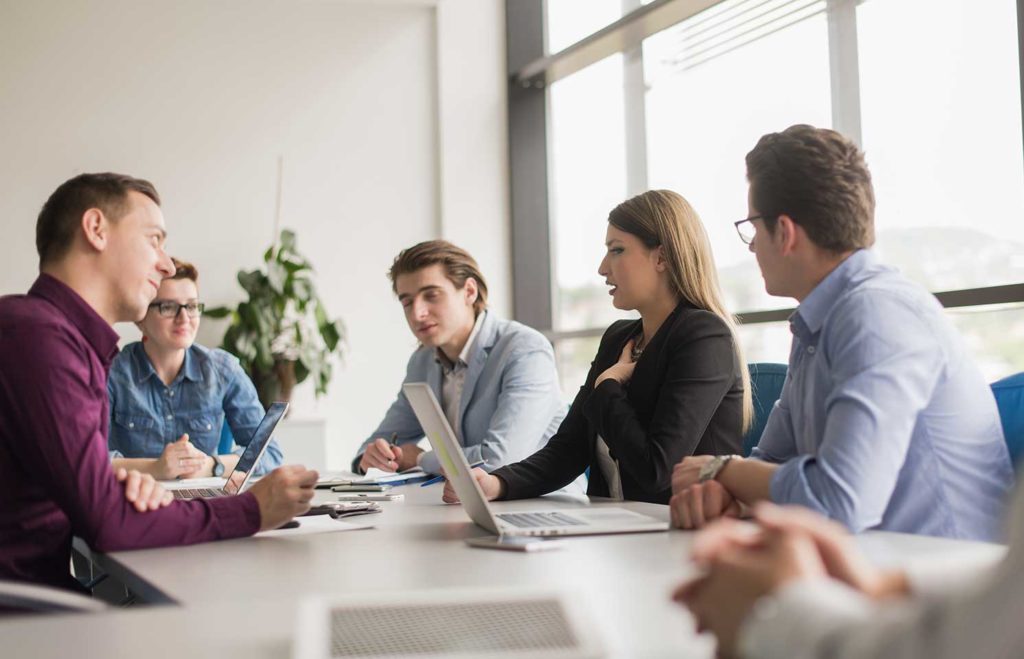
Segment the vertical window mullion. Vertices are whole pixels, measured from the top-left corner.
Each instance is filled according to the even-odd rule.
[[[643,46],[639,45],[623,52],[624,113],[625,133],[627,195],[632,196],[648,190],[646,126],[646,85],[644,71]],[[623,15],[641,6],[641,0],[622,0]]]
[[[831,95],[833,128],[851,139],[859,146],[863,147],[861,117],[859,63],[856,16],[856,0],[827,0],[827,12],[829,36]]]

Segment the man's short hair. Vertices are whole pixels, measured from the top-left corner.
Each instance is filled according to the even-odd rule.
[[[874,225],[875,198],[870,174],[862,153],[854,143],[836,131],[805,125],[794,125],[781,132],[764,135],[746,157],[747,175],[751,188],[751,200],[756,211],[762,215],[769,231],[774,231],[778,216],[785,214],[802,227],[813,242],[820,247],[836,254],[870,246],[875,242]]]
[[[59,186],[44,204],[37,219],[36,234],[36,244],[41,266],[52,263],[65,255],[70,249],[84,213],[93,208],[99,209],[112,221],[118,220],[128,212],[128,193],[134,191],[146,196],[159,205],[160,199],[155,187],[148,181],[114,173],[93,173],[78,175]]]
[[[419,243],[401,251],[394,261],[387,275],[392,283],[393,292],[397,293],[397,279],[400,275],[412,273],[433,265],[442,265],[446,276],[457,289],[462,289],[469,278],[473,278],[477,283],[478,294],[473,306],[476,316],[485,309],[487,304],[487,285],[474,258],[466,251],[444,240],[433,240]]]
[[[175,274],[170,279],[174,280],[189,279],[198,285],[198,269],[191,263],[183,261],[173,257],[170,258],[175,268]]]

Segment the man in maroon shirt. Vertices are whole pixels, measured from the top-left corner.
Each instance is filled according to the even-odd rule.
[[[111,469],[107,445],[109,417],[106,376],[118,342],[112,323],[142,319],[162,280],[175,272],[164,249],[165,229],[157,192],[149,182],[115,174],[83,174],[62,184],[39,212],[36,240],[41,273],[27,294],[0,297],[0,578],[78,588],[69,571],[71,536],[75,533],[100,552],[184,544],[250,535],[262,529],[275,528],[308,509],[318,474],[297,466],[278,468],[241,495],[213,499],[171,502],[149,481],[132,474],[123,487]]]

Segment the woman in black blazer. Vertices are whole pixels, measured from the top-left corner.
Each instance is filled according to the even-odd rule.
[[[598,271],[607,280],[615,308],[639,311],[641,319],[614,322],[605,333],[586,380],[559,429],[546,446],[525,460],[495,470],[491,475],[479,469],[473,471],[486,497],[514,499],[540,496],[568,485],[589,467],[589,495],[666,504],[670,500],[672,468],[685,457],[696,454],[734,454],[740,451],[743,432],[749,421],[751,408],[747,372],[731,320],[723,305],[710,245],[699,217],[685,199],[672,191],[654,190],[625,201],[609,214],[605,256]],[[450,502],[458,501],[453,489],[446,485],[444,499]]]

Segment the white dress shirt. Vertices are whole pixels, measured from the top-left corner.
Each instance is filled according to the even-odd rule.
[[[459,413],[470,353],[474,342],[481,328],[486,311],[477,316],[474,326],[456,362],[450,361],[441,349],[437,349],[437,360],[442,366],[442,395],[441,406],[450,425],[461,444],[463,439]]]
[[[599,466],[609,489],[609,498],[621,501],[624,499],[621,477],[618,460],[613,459],[610,454],[610,449],[603,438],[598,434],[596,444],[597,458]]]
[[[996,566],[934,564],[932,570],[909,570],[913,596],[893,604],[879,604],[833,580],[819,579],[794,582],[773,596],[761,599],[743,624],[739,640],[740,656],[748,658],[795,659],[842,659],[888,657],[912,659],[966,659],[1015,658],[1024,656],[1024,625],[1020,614],[1024,607],[1024,488],[1019,488],[1010,511],[1009,549],[1004,559]]]

